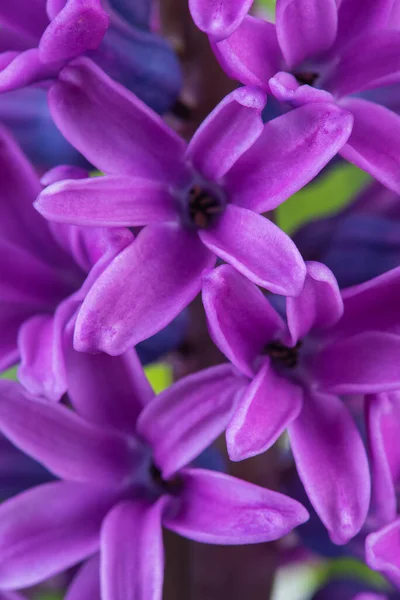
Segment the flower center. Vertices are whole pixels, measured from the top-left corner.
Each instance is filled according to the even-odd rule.
[[[297,80],[301,85],[306,85],[313,86],[319,75],[317,73],[310,71],[302,71],[304,72],[293,73],[293,74]]]
[[[196,225],[200,229],[204,229],[211,225],[215,218],[223,212],[223,206],[219,198],[214,195],[200,186],[195,184],[189,191],[189,216],[192,223]]]
[[[181,490],[182,484],[181,480],[177,475],[171,479],[167,480],[163,479],[161,472],[157,466],[153,462],[150,467],[150,475],[153,482],[157,487],[159,489],[164,493],[173,494],[171,495],[177,494]]]
[[[278,341],[272,341],[265,346],[265,350],[266,354],[270,357],[273,362],[277,363],[281,366],[288,368],[293,368],[297,366],[299,358],[299,352],[302,342],[298,341],[294,347],[288,347],[284,345]]]

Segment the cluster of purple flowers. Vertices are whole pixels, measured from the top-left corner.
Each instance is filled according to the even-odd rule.
[[[192,541],[224,546],[258,544],[287,538],[313,553],[355,555],[391,582],[384,591],[340,582],[319,592],[315,599],[377,600],[400,597],[400,442],[400,105],[400,0],[277,0],[275,24],[256,15],[251,0],[188,0],[192,19],[207,40],[233,88],[185,141],[174,128],[182,77],[178,56],[161,35],[159,6],[149,0],[3,0],[0,10],[0,218],[0,371],[18,364],[18,381],[0,380],[0,600],[21,600],[28,589],[72,568],[65,600],[161,600],[164,577],[163,527]],[[274,223],[275,209],[312,180],[339,155],[369,173],[376,180],[340,215],[303,226],[292,239]],[[210,338],[222,356],[207,368],[186,375],[155,396],[142,365],[186,344],[195,297],[201,298]],[[274,468],[287,474],[271,489],[232,475],[232,464],[255,456],[266,457],[273,446],[279,455]]]

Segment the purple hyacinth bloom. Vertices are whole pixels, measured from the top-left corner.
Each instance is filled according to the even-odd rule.
[[[341,156],[367,171],[389,188],[400,193],[400,117],[379,103],[379,97],[369,100],[357,96],[365,91],[400,82],[400,30],[390,27],[393,0],[323,0],[276,0],[276,24],[249,16],[243,16],[249,2],[245,0],[236,0],[237,17],[233,32],[229,26],[221,26],[217,38],[213,38],[212,26],[207,27],[216,55],[228,75],[247,85],[256,85],[270,92],[287,107],[296,107],[315,102],[334,102],[350,111],[354,117],[354,125],[351,136],[340,152]],[[203,20],[218,21],[219,16],[211,7],[220,3],[212,0],[208,2],[195,2]]]
[[[221,473],[191,467],[190,463],[224,431],[237,397],[244,389],[245,381],[230,364],[217,366],[183,379],[155,398],[134,353],[120,357],[70,352],[67,360],[70,377],[69,398],[76,412],[59,404],[52,404],[32,396],[15,382],[0,381],[0,430],[16,446],[40,462],[61,480],[31,489],[0,505],[0,589],[8,590],[24,588],[89,558],[73,585],[67,598],[96,598],[100,595],[85,594],[83,590],[99,588],[98,556],[90,558],[100,551],[100,572],[101,599],[117,600],[161,598],[163,575],[162,525],[187,538],[206,543],[235,545],[257,543],[280,538],[308,518],[308,513],[298,502],[288,497]]]
[[[398,306],[400,269],[396,269],[365,284],[347,289],[340,294],[337,283],[329,269],[320,263],[308,262],[305,286],[298,298],[286,298],[287,326],[259,289],[226,264],[205,276],[203,299],[212,338],[219,348],[239,370],[252,380],[227,429],[228,450],[232,460],[239,460],[261,453],[273,444],[287,427],[298,472],[312,504],[335,543],[343,544],[356,535],[365,521],[370,501],[370,475],[366,453],[360,435],[348,409],[338,395],[375,393],[399,389],[400,337],[392,332],[399,327]]]
[[[330,582],[316,593],[311,600],[392,600],[396,600],[396,595],[391,594],[389,595],[383,594],[378,591],[373,589],[364,582],[354,579],[345,578],[334,581],[336,580]]]
[[[27,0],[17,0],[13,2],[3,2],[0,8],[0,23],[2,27],[2,38],[0,44],[0,92],[9,91],[54,78],[69,61],[84,54],[90,57],[114,78],[136,93],[144,101],[159,112],[165,112],[175,100],[181,85],[181,75],[178,61],[172,50],[162,38],[150,30],[150,1],[137,3],[138,7],[129,7],[128,3],[104,0]]]
[[[293,239],[305,260],[316,260],[324,263],[332,270],[341,288],[364,282],[396,267],[400,262],[400,204],[398,195],[375,181],[361,192],[357,198],[344,210],[332,217],[315,220],[302,227],[293,235]]]
[[[66,138],[107,176],[101,178],[59,182],[47,188],[39,197],[35,207],[50,220],[90,226],[145,226],[136,239],[104,273],[86,299],[77,322],[75,345],[78,350],[101,350],[115,355],[160,330],[197,295],[201,288],[201,271],[214,266],[217,256],[232,264],[254,282],[279,294],[298,294],[306,276],[304,262],[290,238],[261,214],[277,206],[317,174],[343,144],[349,135],[352,119],[348,112],[325,103],[303,107],[264,125],[260,116],[266,100],[264,92],[252,87],[238,89],[224,99],[199,128],[188,145],[133,95],[116,84],[87,59],[80,59],[64,70],[49,92],[49,101],[54,120]]]

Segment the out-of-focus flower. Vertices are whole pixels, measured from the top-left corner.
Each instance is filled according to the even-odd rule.
[[[378,590],[374,589],[366,583],[349,577],[332,581],[316,592],[312,599],[313,600],[396,600],[397,595],[390,594],[388,595],[380,593]]]
[[[367,171],[389,188],[400,193],[400,117],[380,103],[379,96],[375,95],[369,100],[357,96],[365,91],[400,82],[400,30],[390,27],[391,11],[394,0],[343,0],[339,3],[335,0],[276,0],[276,25],[250,16],[244,16],[249,3],[245,0],[238,0],[235,4],[236,18],[232,27],[227,26],[216,9],[217,2],[195,2],[199,13],[194,15],[197,21],[209,21],[207,28],[216,54],[227,74],[247,85],[256,85],[271,92],[287,108],[318,102],[336,102],[354,115],[354,124],[351,136],[340,152],[341,156]],[[221,25],[216,38],[212,30],[217,24]]]
[[[137,359],[122,357],[112,358],[102,354],[93,355],[70,352],[67,366],[70,374],[69,398],[76,411],[32,397],[16,382],[0,381],[0,431],[18,447],[40,462],[51,472],[63,480],[36,487],[7,501],[0,506],[0,589],[8,590],[24,588],[89,558],[74,582],[67,598],[98,598],[87,591],[99,589],[99,556],[90,557],[100,550],[100,573],[101,597],[126,600],[126,590],[139,599],[161,599],[164,560],[163,556],[162,525],[190,539],[213,544],[251,544],[279,538],[307,519],[308,513],[298,502],[280,494],[220,473],[187,467],[226,427],[237,395],[241,393],[245,381],[230,364],[214,367],[182,380],[155,398]]]
[[[383,392],[399,388],[400,337],[393,332],[399,329],[398,301],[400,269],[396,269],[363,285],[340,292],[337,283],[329,269],[320,263],[308,262],[306,283],[300,295],[286,300],[287,326],[259,289],[226,264],[206,275],[203,287],[203,298],[211,335],[215,343],[240,371],[253,379],[227,429],[228,452],[232,460],[239,460],[259,454],[269,448],[287,427],[298,472],[312,504],[335,543],[343,544],[357,534],[366,519],[370,498],[370,474],[365,449],[354,421],[339,394],[361,394]]]
[[[275,207],[312,178],[324,166],[343,144],[349,135],[352,119],[348,112],[324,103],[302,107],[263,126],[260,114],[265,104],[265,93],[255,88],[241,88],[228,95],[202,124],[188,145],[134,96],[125,92],[87,59],[78,59],[75,64],[64,69],[49,93],[50,106],[56,123],[67,139],[108,176],[102,178],[60,182],[48,187],[39,197],[36,206],[43,215],[52,220],[90,226],[147,225],[139,234],[137,240],[113,263],[87,297],[78,319],[74,345],[80,350],[102,350],[115,355],[158,331],[189,303],[201,289],[201,272],[214,265],[217,256],[229,262],[254,282],[279,294],[298,294],[304,282],[305,268],[298,250],[288,236],[270,221],[259,214]]]

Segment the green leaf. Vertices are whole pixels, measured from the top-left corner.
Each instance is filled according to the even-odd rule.
[[[268,10],[274,14],[275,12],[275,10],[276,0],[258,0],[257,3],[259,6]]]
[[[3,379],[17,380],[17,366],[15,366],[0,374],[0,378]]]
[[[149,381],[155,393],[157,394],[168,388],[172,384],[173,380],[172,371],[171,367],[165,363],[153,363],[153,364],[146,366],[144,370]]]

